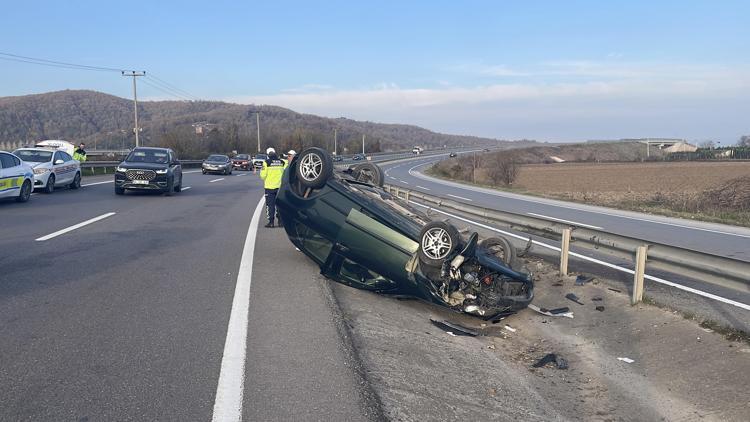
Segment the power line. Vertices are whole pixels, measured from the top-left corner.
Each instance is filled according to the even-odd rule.
[[[56,61],[25,56],[2,52],[0,52],[0,59],[15,61],[34,64],[68,68],[73,69],[99,71],[122,72],[123,69],[108,67],[84,65],[80,64]]]
[[[96,66],[73,63],[39,58],[14,54],[5,52],[0,52],[0,60],[39,65],[66,69],[121,73],[126,71],[124,69],[101,66]],[[149,73],[148,76],[151,80],[149,84],[144,78],[143,82],[152,87],[168,95],[187,101],[199,101],[200,98],[156,76]]]
[[[151,73],[149,73],[148,77],[153,79],[157,82],[161,83],[162,85],[172,89],[176,92],[183,94],[196,100],[200,100],[200,98],[194,95],[187,91],[167,82]]]
[[[173,91],[163,88],[158,85],[147,79],[143,79],[142,82],[159,91],[170,96],[186,101],[192,101],[193,99],[185,96]]]

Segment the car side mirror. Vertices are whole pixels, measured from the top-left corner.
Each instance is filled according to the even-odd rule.
[[[55,160],[54,163],[56,165],[64,164],[65,161],[61,159],[57,159],[59,160]]]
[[[180,161],[179,160],[175,160],[173,161],[172,161],[171,165],[179,165],[180,163]]]

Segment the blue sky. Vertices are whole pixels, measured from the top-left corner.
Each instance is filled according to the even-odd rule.
[[[526,138],[555,141],[601,138],[674,136],[697,140],[714,139],[729,143],[750,132],[750,1],[639,1],[578,1],[512,2],[508,1],[338,2],[106,2],[14,2],[3,5],[0,52],[89,65],[144,70],[203,99],[280,105],[299,111],[334,117],[342,116],[373,121],[417,124],[438,131],[511,139]],[[129,81],[114,73],[61,69],[0,60],[0,96],[21,95],[63,89],[94,89],[126,97],[131,95]],[[144,99],[166,99],[170,96],[143,83],[138,92]]]

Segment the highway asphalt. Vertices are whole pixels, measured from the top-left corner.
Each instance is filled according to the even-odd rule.
[[[184,191],[171,196],[130,193],[115,197],[111,175],[86,178],[80,191],[61,189],[50,195],[37,194],[25,205],[5,200],[0,205],[0,374],[0,420],[211,420],[217,407],[217,387],[225,364],[241,360],[240,372],[226,374],[226,378],[244,379],[239,391],[224,391],[225,395],[239,397],[245,420],[327,420],[331,414],[341,420],[378,420],[378,408],[360,374],[355,355],[347,345],[337,311],[313,265],[292,246],[280,228],[264,229],[261,217],[254,255],[243,256],[243,246],[258,226],[250,226],[252,215],[263,195],[259,178],[251,173],[237,172],[230,176],[212,176],[193,171],[185,174]],[[227,353],[227,337],[246,339],[246,352],[237,357]],[[238,310],[249,313],[249,323],[231,332],[230,320]],[[233,303],[240,284],[250,287],[249,300]],[[97,221],[44,240],[36,240],[98,217]],[[237,275],[249,266],[253,270],[252,282]]]

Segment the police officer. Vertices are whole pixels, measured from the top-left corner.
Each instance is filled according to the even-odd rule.
[[[86,152],[84,148],[85,147],[85,143],[80,143],[78,147],[74,150],[73,157],[73,159],[78,161],[82,163],[83,162],[87,161],[87,157]]]
[[[274,227],[274,223],[276,215],[276,209],[275,204],[276,196],[281,185],[282,176],[287,163],[285,160],[279,158],[274,148],[268,148],[266,151],[268,158],[263,162],[260,177],[264,181],[265,195],[265,199],[267,210],[268,224],[265,225],[266,228]],[[281,225],[279,221],[279,226]]]

